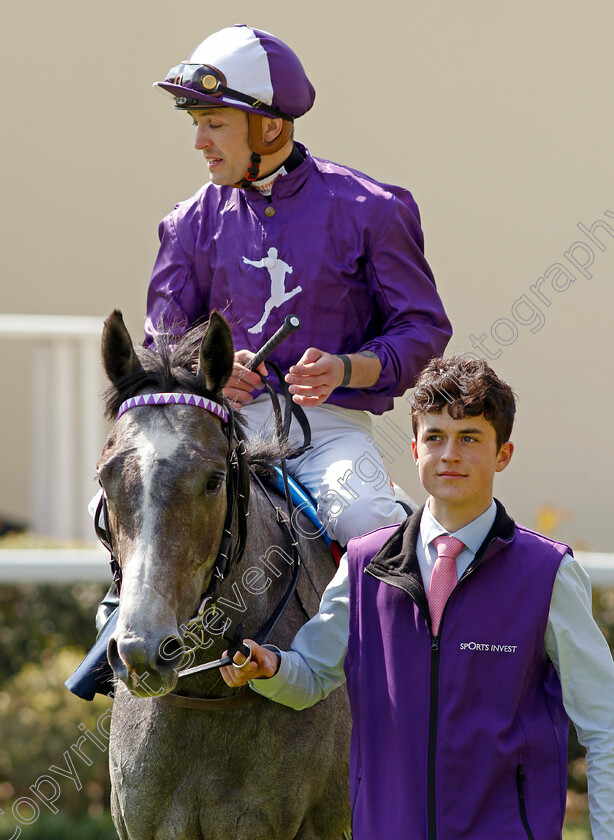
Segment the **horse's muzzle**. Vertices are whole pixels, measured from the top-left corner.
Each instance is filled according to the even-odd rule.
[[[131,693],[141,697],[151,697],[160,696],[174,689],[177,681],[177,672],[184,657],[184,649],[180,637],[173,635],[169,635],[154,645],[141,638],[136,637],[122,638],[115,635],[110,639],[107,651],[107,657],[115,675],[126,684]]]

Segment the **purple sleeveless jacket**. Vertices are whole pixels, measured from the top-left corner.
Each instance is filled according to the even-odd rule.
[[[565,809],[568,720],[563,708],[560,683],[552,663],[544,657],[544,639],[553,585],[560,562],[569,548],[514,524],[499,503],[494,526],[445,606],[438,638],[431,635],[429,612],[415,549],[422,511],[418,511],[404,525],[384,528],[350,542],[348,549],[350,592],[350,629],[345,669],[353,719],[351,777],[354,840],[524,840],[560,840]]]

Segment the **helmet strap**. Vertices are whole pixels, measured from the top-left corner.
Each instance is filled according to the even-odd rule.
[[[279,135],[271,143],[266,143],[263,139],[263,121],[268,118],[248,111],[247,115],[248,123],[248,145],[251,151],[250,163],[244,180],[234,186],[248,188],[252,182],[258,180],[260,176],[261,157],[274,154],[283,148],[292,137],[293,122],[283,119]]]
[[[261,157],[258,153],[252,152],[250,159],[250,163],[247,172],[245,181],[246,180],[251,183],[252,182],[258,180],[260,169]]]

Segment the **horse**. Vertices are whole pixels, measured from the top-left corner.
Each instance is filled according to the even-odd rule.
[[[116,677],[109,746],[112,815],[120,840],[336,840],[350,835],[349,752],[351,716],[344,686],[308,710],[296,711],[265,699],[249,689],[231,690],[215,668],[198,672],[198,666],[221,656],[239,620],[250,638],[277,612],[271,643],[287,649],[298,628],[317,611],[320,595],[336,569],[332,555],[321,537],[300,540],[304,574],[296,581],[283,498],[268,487],[265,478],[276,455],[274,445],[243,438],[240,416],[234,417],[221,392],[232,371],[234,349],[229,325],[217,311],[211,314],[208,324],[188,331],[175,345],[161,338],[156,350],[135,347],[117,309],[105,322],[102,340],[102,361],[111,384],[105,393],[107,417],[116,417],[96,469],[105,498],[107,527],[121,581],[118,621],[108,647],[108,658]],[[242,475],[234,501],[249,495],[248,515],[241,527],[241,505],[232,501],[232,474]],[[315,526],[298,515],[296,522],[303,534],[313,534]]]

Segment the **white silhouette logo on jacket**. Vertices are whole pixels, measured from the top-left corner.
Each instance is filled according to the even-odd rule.
[[[303,289],[300,285],[289,291],[285,291],[285,275],[293,273],[293,267],[278,258],[278,251],[274,246],[268,249],[267,256],[258,261],[251,260],[243,255],[242,259],[244,263],[257,268],[266,268],[269,274],[271,283],[271,293],[269,298],[266,302],[263,315],[259,322],[248,330],[249,333],[260,333],[273,308],[277,308],[300,292]]]

